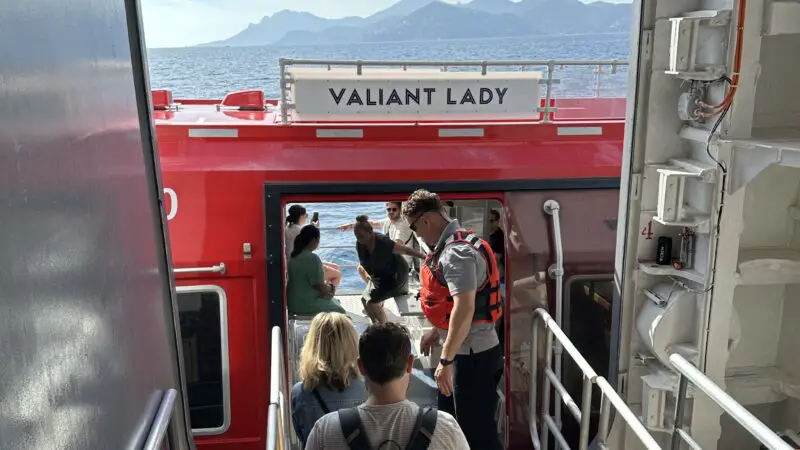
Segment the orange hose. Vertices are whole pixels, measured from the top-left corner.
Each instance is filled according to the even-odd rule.
[[[713,114],[716,114],[729,107],[732,102],[738,86],[739,78],[739,74],[741,66],[743,39],[743,31],[745,20],[746,4],[748,0],[739,0],[738,12],[737,16],[736,37],[733,71],[731,75],[731,81],[729,90],[725,98],[719,105],[713,106]]]

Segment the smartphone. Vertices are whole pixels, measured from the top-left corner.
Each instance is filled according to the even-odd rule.
[[[311,222],[314,223],[319,221],[319,214],[318,212],[314,212],[312,216]]]

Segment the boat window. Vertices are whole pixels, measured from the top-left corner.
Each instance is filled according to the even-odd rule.
[[[457,219],[466,228],[471,229],[477,236],[486,237],[489,233],[489,215],[491,210],[499,210],[501,206],[500,202],[493,200],[458,200],[451,202],[453,206],[450,209],[451,216]]]
[[[230,422],[230,395],[228,362],[226,298],[224,290],[218,286],[191,286],[177,288],[179,316],[182,340],[183,360],[188,396],[190,419],[193,434],[198,435],[220,434],[226,431]]]
[[[474,202],[470,201],[465,204],[457,206],[458,210],[458,219],[464,227],[472,230],[477,235],[483,237],[487,236],[486,229],[486,216],[488,208],[488,201],[480,201]]]

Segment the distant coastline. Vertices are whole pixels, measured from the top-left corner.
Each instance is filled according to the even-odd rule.
[[[632,19],[632,6],[627,3],[616,4],[601,2],[586,4],[578,0],[524,0],[517,2],[506,0],[472,0],[467,3],[457,4],[444,3],[437,0],[400,0],[392,6],[369,17],[347,17],[339,19],[326,19],[309,13],[284,10],[263,18],[227,39],[198,45],[197,47],[313,46],[347,44],[474,40],[518,37],[545,38],[549,36],[613,34],[629,32]]]
[[[553,34],[548,34],[529,36],[519,36],[513,37],[501,36],[477,38],[449,38],[425,40],[404,40],[392,41],[349,43],[355,45],[362,44],[393,44],[416,43],[432,42],[443,43],[451,42],[456,43],[473,41],[478,42],[505,41],[511,38],[517,38],[522,39],[527,37],[537,39],[578,37],[577,38],[597,36],[598,37],[612,36],[625,37],[629,35],[628,31],[622,32],[575,33]],[[192,45],[180,47],[147,47],[148,50],[177,50],[199,48],[215,49],[236,48],[250,48],[267,47],[273,49],[304,47],[324,47],[328,46],[333,47],[348,43],[343,43],[334,42],[330,43],[311,44],[313,43],[301,44],[281,43],[254,45],[244,45],[240,46],[230,45]]]
[[[369,43],[313,46],[192,47],[157,49],[148,49],[148,65],[153,89],[172,89],[174,98],[222,98],[233,90],[262,89],[268,98],[278,98],[279,58],[347,60],[424,60],[428,61],[467,60],[475,61],[492,60],[627,60],[630,56],[630,35],[625,33],[565,36],[555,35],[533,39],[525,37],[394,43]],[[594,95],[596,80],[593,67],[567,67],[558,69],[561,82],[557,87],[558,95],[583,96]],[[624,96],[627,79],[627,68],[621,67],[616,74],[602,75],[602,88],[605,96]],[[518,70],[514,67],[497,70]]]

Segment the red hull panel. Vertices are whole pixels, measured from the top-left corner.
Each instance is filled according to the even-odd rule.
[[[209,266],[225,262],[226,274],[178,275],[178,285],[215,284],[224,288],[228,296],[228,321],[232,419],[230,428],[222,435],[195,438],[200,448],[212,450],[232,448],[264,448],[269,380],[269,357],[265,235],[264,184],[285,183],[384,183],[417,181],[464,181],[543,180],[619,177],[624,131],[624,99],[597,99],[592,109],[584,98],[570,109],[560,102],[562,121],[554,123],[406,124],[310,124],[281,126],[273,123],[269,113],[262,111],[239,112],[187,107],[182,111],[155,111],[164,187],[174,191],[177,202],[166,196],[172,259],[175,268]],[[522,375],[509,366],[508,400],[510,448],[531,448],[527,430],[527,388],[520,387]],[[575,261],[585,261],[587,270],[602,271],[613,264],[613,238],[610,247],[574,255]],[[499,191],[491,196],[505,201],[513,217],[522,218],[519,196],[512,198]],[[578,208],[591,207],[594,196],[580,195],[570,200]],[[387,199],[379,194],[354,197],[336,196],[335,201]],[[510,314],[508,337],[514,346],[518,315]],[[533,229],[540,234],[545,224],[517,225],[520,234]],[[616,120],[592,120],[593,116],[611,110]],[[604,204],[602,214],[616,218],[616,206]],[[571,232],[590,236],[597,231],[578,228]],[[252,253],[247,257],[242,253],[244,243],[251,243]],[[519,261],[528,261],[531,251],[520,255]],[[509,270],[524,273],[526,268],[513,266]],[[525,207],[538,208],[542,205],[525,203]],[[547,247],[547,239],[535,245]],[[538,249],[535,253],[548,254],[548,250]],[[348,137],[327,137],[339,133]]]

